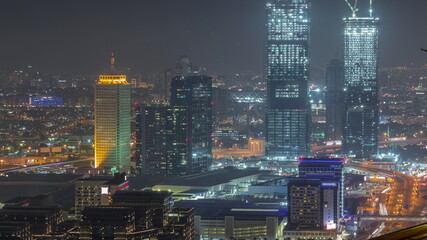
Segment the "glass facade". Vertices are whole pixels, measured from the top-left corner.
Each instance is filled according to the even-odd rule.
[[[378,65],[378,49],[379,19],[370,17],[353,17],[344,19],[344,66],[345,88],[344,87],[345,103],[344,134],[343,145],[343,152],[349,156],[359,158],[368,158],[378,153],[378,126],[379,122],[378,91],[378,83],[377,79]]]
[[[168,105],[157,104],[148,106],[140,105],[137,109],[137,125],[136,136],[137,146],[136,144],[137,165],[138,173],[143,175],[164,176],[178,176],[187,174],[187,155],[188,151],[187,136],[188,128],[187,130],[186,108],[182,107],[172,107]]]
[[[326,69],[326,83],[327,89],[325,97],[326,97],[326,140],[341,140],[343,135],[343,131],[344,101],[344,65],[342,61],[338,60],[332,60],[328,65]]]
[[[209,170],[212,162],[212,85],[212,78],[205,76],[177,76],[172,79],[171,86],[171,107],[182,107],[186,109],[187,128],[186,141],[188,141],[187,152],[187,174],[204,172]]]
[[[309,151],[309,135],[310,110],[308,98],[309,58],[308,49],[310,26],[309,10],[310,6],[306,0],[270,0],[267,4],[267,32],[266,57],[267,99],[268,107],[266,117],[266,154],[269,159],[276,160],[294,160],[301,156],[306,156]]]

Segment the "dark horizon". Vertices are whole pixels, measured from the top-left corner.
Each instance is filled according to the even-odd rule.
[[[251,71],[257,74],[263,73],[265,21],[265,0],[208,0],[204,1],[194,0],[147,0],[143,1],[131,0],[124,3],[120,1],[46,0],[35,1],[23,0],[4,0],[0,5],[0,27],[4,33],[0,38],[0,71],[10,72],[31,65],[37,70],[48,73],[87,74],[95,74],[103,72],[108,66],[110,52],[116,52],[119,67],[129,67],[135,71],[143,73],[160,72],[174,65],[180,55],[188,55],[194,64],[207,67],[209,73],[224,74]],[[376,0],[374,4],[375,15],[381,19],[380,52],[380,67],[418,65],[424,65],[426,56],[419,48],[427,47],[427,33],[418,28],[427,18],[423,11],[427,6],[427,2],[420,0],[407,1],[401,0]],[[312,14],[311,63],[312,72],[324,68],[330,60],[337,57],[341,48],[342,18],[350,15],[350,11],[343,0],[313,1]],[[367,11],[363,5],[369,0],[361,0],[362,4],[360,15]]]

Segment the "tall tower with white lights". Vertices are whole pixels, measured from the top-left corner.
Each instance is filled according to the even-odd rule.
[[[295,160],[300,156],[306,156],[309,152],[309,143],[310,135],[309,131],[310,115],[308,96],[309,60],[310,16],[309,14],[310,6],[307,0],[270,0],[267,4],[267,18],[266,67],[265,71],[268,91],[268,105],[266,117],[266,154],[269,159],[274,160]]]
[[[131,129],[130,125],[131,115],[131,86],[127,81],[125,75],[121,75],[115,74],[114,61],[114,57],[111,58],[111,75],[100,75],[97,83],[95,87],[95,167],[100,168],[107,169],[112,172],[125,172],[129,171],[130,165],[130,139]]]
[[[378,89],[378,83],[377,74],[378,70],[379,24],[379,18],[373,17],[372,0],[370,5],[368,17],[361,17],[357,16],[357,0],[353,6],[346,0],[353,13],[351,17],[344,19],[344,72],[345,84],[344,88],[345,102],[344,132],[343,147],[343,152],[351,157],[360,158],[367,158],[377,154],[378,148],[379,108]]]

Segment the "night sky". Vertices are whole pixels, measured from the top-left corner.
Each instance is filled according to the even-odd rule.
[[[173,66],[179,56],[185,54],[191,57],[194,64],[207,67],[210,73],[225,74],[251,70],[262,74],[265,30],[265,0],[80,0],[0,0],[0,71],[10,71],[28,65],[47,73],[100,73],[108,66],[108,56],[113,50],[116,54],[120,65],[130,67],[138,72],[155,72]],[[427,48],[427,0],[374,0],[376,15],[381,18],[380,59],[381,67],[413,64],[418,65],[427,63],[427,54],[420,51],[421,46]],[[328,61],[338,55],[341,47],[342,18],[351,14],[344,0],[313,0],[312,16],[311,64],[314,70],[324,68]],[[360,15],[368,11],[362,7]],[[365,3],[369,0],[358,0]]]

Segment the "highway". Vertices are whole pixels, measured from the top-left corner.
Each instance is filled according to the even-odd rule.
[[[421,211],[420,207],[416,207],[419,200],[418,195],[418,181],[412,176],[395,171],[384,169],[379,169],[371,166],[365,163],[363,164],[351,164],[351,163],[345,166],[369,173],[385,176],[392,178],[394,181],[391,187],[391,190],[383,194],[383,196],[378,196],[380,200],[377,209],[380,215],[376,216],[370,216],[368,215],[361,217],[361,220],[370,221],[378,221],[382,223],[379,228],[375,229],[371,235],[374,237],[388,233],[398,226],[401,228],[409,227],[418,224],[411,217],[420,215]],[[386,211],[379,211],[380,206],[384,206],[385,204]],[[417,218],[421,221],[425,218]]]
[[[49,163],[34,165],[23,167],[14,168],[12,169],[0,170],[0,175],[4,175],[10,173],[23,172],[33,170],[38,168],[51,167],[56,167],[60,165],[71,164],[81,162],[93,161],[93,159],[81,159],[77,160],[63,161],[59,162]]]
[[[412,144],[417,144],[421,142],[427,143],[427,138],[420,138],[418,139],[412,139],[402,140],[384,141],[380,141],[379,144],[381,146],[394,145],[407,144],[405,145]],[[312,150],[313,153],[320,153],[324,152],[328,150],[337,150],[341,148],[341,145],[339,144],[335,145],[331,145],[317,146],[312,146],[311,150]]]

